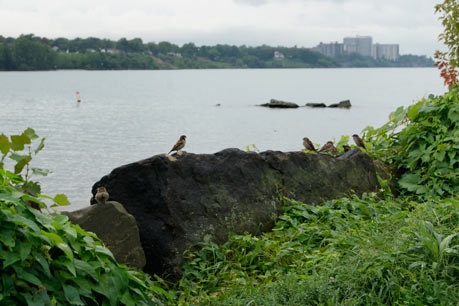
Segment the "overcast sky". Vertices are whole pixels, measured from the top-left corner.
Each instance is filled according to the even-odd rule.
[[[434,12],[434,6],[442,0],[132,0],[128,1],[116,0],[0,0],[0,35],[17,37],[21,34],[33,34],[50,38],[64,37],[68,38],[87,37],[109,38],[116,40],[124,36],[129,39],[140,37],[146,42],[168,41],[181,45],[188,42],[193,42],[198,45],[233,44],[254,46],[258,45],[312,47],[321,42],[340,41],[346,36],[371,35],[374,42],[400,44],[400,54],[418,54],[431,56],[435,50],[445,48],[437,41],[437,36],[443,30],[437,16]]]

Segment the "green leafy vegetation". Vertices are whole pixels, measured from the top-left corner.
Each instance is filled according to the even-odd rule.
[[[0,151],[2,155],[0,167],[0,305],[155,305],[162,304],[158,296],[164,300],[168,297],[167,293],[153,283],[148,276],[140,272],[130,270],[125,266],[118,264],[112,254],[94,234],[85,231],[69,222],[67,217],[58,213],[53,215],[41,213],[40,209],[48,207],[39,198],[52,199],[56,205],[69,204],[65,195],[57,195],[53,198],[40,194],[39,184],[30,180],[31,173],[46,174],[45,170],[29,167],[33,154],[37,154],[44,146],[44,137],[40,140],[38,146],[32,151],[32,141],[40,138],[29,128],[20,135],[0,135]],[[6,170],[5,160],[8,156],[14,163],[14,172]],[[28,153],[20,154],[24,150]]]
[[[238,46],[231,45],[199,46],[189,43],[180,46],[167,42],[151,43],[144,43],[139,37],[129,40],[125,38],[115,41],[90,37],[85,39],[78,38],[71,40],[64,38],[52,39],[42,38],[29,34],[14,38],[0,36],[0,70],[37,70],[70,69],[105,70],[118,69],[191,69],[214,68],[301,68],[334,67],[406,67],[433,66],[433,61],[425,56],[403,55],[397,61],[379,60],[355,54],[334,58],[327,57],[319,53],[306,48],[290,47],[273,47],[264,45],[256,47]],[[274,57],[275,51],[278,56]]]
[[[184,276],[175,293],[179,304],[238,305],[358,305],[390,304],[395,305],[456,305],[459,301],[459,287],[457,280],[459,273],[459,240],[457,236],[457,226],[459,219],[459,200],[454,198],[420,203],[392,199],[380,200],[371,195],[361,198],[345,198],[326,202],[316,207],[286,199],[284,213],[277,222],[272,232],[256,237],[249,235],[232,235],[226,243],[220,246],[212,243],[203,243],[199,251],[187,254],[188,260],[184,266]]]
[[[402,191],[413,193],[424,199],[430,196],[449,196],[459,194],[459,98],[458,87],[453,87],[446,94],[439,96],[431,95],[415,104],[405,108],[401,107],[391,114],[389,122],[377,129],[370,127],[365,128],[367,147],[370,155],[393,166],[400,177],[398,183]]]

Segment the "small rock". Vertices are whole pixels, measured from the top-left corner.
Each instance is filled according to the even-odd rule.
[[[273,108],[298,108],[299,106],[298,104],[290,102],[280,101],[282,100],[271,99],[269,103],[258,105],[261,106]]]
[[[351,106],[350,100],[344,100],[338,103],[332,104],[327,107],[331,108],[350,108]]]
[[[307,103],[306,106],[316,108],[324,108],[327,106],[323,103]]]
[[[108,249],[112,252],[118,263],[125,264],[128,266],[141,269],[145,266],[146,262],[145,254],[141,245],[138,226],[134,217],[126,211],[122,204],[110,200],[106,205],[96,205],[70,212],[62,212],[62,214],[68,216],[71,222],[78,225],[85,230],[96,234],[103,242]]]

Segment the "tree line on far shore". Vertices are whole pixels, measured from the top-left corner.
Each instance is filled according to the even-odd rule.
[[[29,34],[16,38],[0,36],[0,71],[14,71],[70,69],[105,70],[136,69],[195,69],[218,68],[324,68],[347,67],[433,67],[433,60],[425,56],[409,55],[403,55],[396,61],[378,60],[355,53],[333,58],[325,56],[308,48],[292,47],[273,47],[265,45],[254,47],[216,44],[216,46],[197,46],[193,43],[186,43],[181,46],[165,41],[144,43],[141,38],[128,39],[122,38],[117,41],[95,38],[84,38],[68,39],[64,38],[50,39]]]

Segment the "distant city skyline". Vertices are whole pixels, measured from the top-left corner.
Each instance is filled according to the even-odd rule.
[[[395,43],[389,44],[373,43],[373,37],[369,36],[358,36],[352,37],[344,37],[342,43],[336,42],[325,43],[321,42],[315,47],[312,49],[321,53],[327,56],[334,57],[346,54],[357,53],[364,56],[370,56],[376,59],[384,59],[394,61],[398,59],[400,55],[399,48],[400,50],[400,45]]]
[[[65,37],[71,39],[78,37],[93,37],[117,40],[123,37],[130,39],[138,37],[145,42],[154,42],[167,41],[180,45],[190,42],[200,45],[210,45],[223,44],[256,46],[264,44],[272,46],[301,47],[312,48],[320,42],[340,41],[344,37],[353,37],[366,34],[376,38],[380,44],[400,43],[400,54],[414,54],[431,56],[437,49],[446,50],[438,40],[438,36],[442,31],[441,24],[434,12],[434,6],[441,0],[388,0],[384,1],[370,0],[199,0],[192,1],[182,0],[165,1],[155,0],[133,0],[128,2],[117,0],[101,0],[97,1],[81,0],[22,0],[14,1],[0,0],[0,35],[16,37],[22,34],[31,34],[51,38]]]

